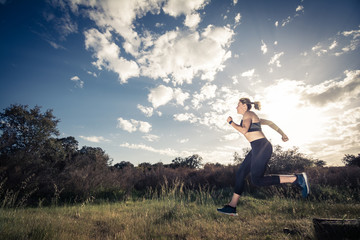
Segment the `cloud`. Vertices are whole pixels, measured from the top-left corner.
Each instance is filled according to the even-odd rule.
[[[296,9],[295,10],[295,14],[293,16],[289,16],[281,21],[281,26],[284,27],[292,21],[294,20],[294,18],[301,16],[299,12],[304,13],[304,7],[302,5],[298,5]],[[279,21],[276,21],[275,24],[276,27],[280,26],[279,25]]]
[[[92,50],[97,61],[93,63],[100,71],[104,67],[109,70],[113,71],[118,74],[121,83],[126,83],[129,78],[139,76],[139,68],[135,61],[129,61],[122,57],[120,57],[120,49],[112,40],[112,36],[109,30],[104,33],[102,33],[96,29],[90,29],[85,32],[85,46],[87,50]]]
[[[239,23],[241,19],[241,15],[242,14],[238,13],[235,18],[235,23]]]
[[[87,137],[83,136],[78,136],[81,138],[87,141],[95,143],[104,142],[108,142],[110,141],[101,136],[91,136]]]
[[[350,71],[348,70],[344,72],[346,76],[343,81],[338,81],[332,80],[326,81],[318,85],[314,86],[307,90],[305,96],[304,94],[304,99],[316,105],[323,106],[331,103],[336,105],[340,108],[350,103],[352,99],[356,99],[360,93],[360,70]]]
[[[184,93],[180,88],[176,88],[174,91],[174,95],[173,96],[176,101],[176,103],[183,106],[184,105],[184,101],[188,99],[190,96],[190,94],[188,93]]]
[[[181,113],[179,114],[175,114],[174,116],[174,120],[182,122],[186,121],[184,122],[187,122],[194,123],[199,121],[199,119],[197,119],[193,113]]]
[[[201,107],[201,102],[215,97],[216,95],[217,86],[212,84],[206,84],[201,88],[200,93],[194,93],[193,96],[192,103],[194,108],[197,109]]]
[[[201,20],[200,15],[197,13],[192,13],[194,14],[190,14],[186,16],[184,23],[184,25],[190,28],[196,28],[200,22]]]
[[[163,1],[153,1],[131,0],[114,1],[110,0],[96,1],[90,1],[74,0],[69,2],[72,11],[76,13],[81,12],[85,12],[85,15],[94,21],[99,28],[104,29],[112,29],[124,39],[122,46],[126,52],[134,56],[138,56],[138,51],[141,44],[141,40],[138,34],[134,29],[133,21],[137,18],[140,18],[144,16],[149,12],[155,14],[159,13],[161,9],[161,5]],[[78,9],[82,7],[81,11]]]
[[[300,5],[296,8],[296,12],[303,11],[304,9],[305,8],[301,5]]]
[[[224,62],[231,57],[231,52],[227,50],[234,34],[233,30],[227,27],[215,27],[210,25],[201,32],[188,32],[179,30],[169,31],[155,39],[153,47],[147,51],[144,51],[138,61],[141,66],[142,75],[155,79],[160,78],[166,79],[170,77],[174,85],[186,83],[191,84],[194,77],[199,76],[204,80],[213,80],[217,72],[224,69]]]
[[[209,2],[205,0],[194,0],[190,1],[186,0],[170,0],[168,1],[167,1],[163,8],[164,13],[171,15],[169,16],[177,17],[181,15],[186,15],[190,14],[195,11],[203,8]]]
[[[70,80],[75,82],[76,85],[74,86],[81,88],[85,87],[84,86],[84,81],[80,80],[81,79],[77,76],[73,76],[75,77],[70,78]]]
[[[150,142],[154,142],[159,140],[160,138],[159,136],[151,134],[148,134],[142,137],[142,138]]]
[[[185,143],[189,142],[189,139],[187,138],[185,139],[181,139],[177,141],[182,144]]]
[[[184,92],[179,88],[175,88],[167,87],[163,85],[162,85],[150,90],[148,97],[148,101],[151,102],[154,108],[157,108],[168,103],[172,100],[175,100],[178,105],[184,105],[184,101],[188,99],[190,95],[189,94],[189,93]]]
[[[335,39],[329,47],[330,50],[334,49],[338,44],[336,40]]]
[[[256,69],[253,69],[249,70],[245,72],[244,72],[240,75],[243,77],[252,78],[254,76],[255,70]]]
[[[150,89],[150,93],[148,96],[148,101],[151,102],[154,108],[158,108],[158,107],[166,104],[173,99],[173,89],[169,87],[163,86],[165,85],[161,85],[151,90]]]
[[[140,104],[139,105],[138,103],[137,108],[148,117],[151,117],[153,115],[154,109],[151,107],[146,107]]]
[[[142,144],[136,144],[124,143],[119,145],[121,147],[138,150],[142,150],[151,152],[156,153],[162,155],[170,156],[172,157],[176,157],[189,155],[192,154],[186,151],[182,152],[180,152],[170,148],[160,149],[153,148],[153,147]]]
[[[117,128],[120,128],[131,133],[132,132],[139,131],[145,133],[147,133],[151,131],[152,126],[148,122],[138,121],[133,119],[127,120],[124,119],[120,117],[118,119],[118,123]]]
[[[224,62],[231,57],[230,45],[235,31],[227,27],[215,27],[211,25],[196,32],[197,27],[201,20],[200,14],[196,11],[202,10],[209,1],[205,0],[196,0],[192,1],[182,0],[171,0],[167,1],[159,0],[150,1],[132,0],[113,1],[109,0],[99,1],[90,1],[74,0],[69,2],[70,7],[75,14],[80,13],[94,21],[98,29],[90,29],[84,32],[86,49],[93,51],[95,60],[94,65],[100,69],[104,68],[109,71],[117,73],[121,83],[126,83],[129,78],[133,77],[144,76],[155,79],[160,78],[167,82],[171,80],[175,84],[191,83],[194,77],[199,77],[204,80],[212,81],[216,73],[224,69]],[[159,35],[147,29],[138,30],[133,22],[144,17],[147,13],[158,14],[162,11],[173,17],[185,16],[184,25],[190,28],[176,28]]]
[[[284,52],[279,52],[281,53],[275,53],[275,54],[270,60],[268,64],[269,65],[275,65],[277,67],[281,67],[281,64],[279,59],[283,54],[284,56]]]
[[[318,56],[329,55],[340,56],[346,53],[352,52],[359,48],[360,44],[360,29],[355,30],[343,31],[325,41],[317,43],[316,45],[311,48],[312,52],[316,54]]]
[[[264,43],[263,39],[262,41],[261,50],[263,54],[266,54],[268,50],[267,47],[268,46]]]

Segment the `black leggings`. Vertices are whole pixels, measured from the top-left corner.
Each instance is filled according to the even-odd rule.
[[[245,179],[250,172],[251,175],[251,180],[254,185],[261,186],[266,186],[280,184],[280,180],[279,176],[264,176],[267,164],[271,157],[272,153],[272,146],[270,142],[266,138],[262,138],[254,141],[250,143],[251,145],[251,150],[246,156],[243,162],[240,166],[236,174],[236,181],[234,191],[235,193],[240,195],[243,192],[244,188]]]

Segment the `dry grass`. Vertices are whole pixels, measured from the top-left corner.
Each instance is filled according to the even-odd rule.
[[[231,217],[217,213],[215,203],[206,203],[190,202],[182,198],[173,197],[169,195],[169,197],[159,199],[131,201],[121,203],[85,204],[74,206],[53,207],[45,208],[7,209],[0,209],[0,239],[80,239],[225,239],[314,239],[312,217],[320,217],[355,218],[360,216],[360,204],[346,204],[318,202],[275,198],[270,200],[261,200],[249,197],[243,197],[238,207],[239,217]],[[286,234],[282,231],[285,227],[291,230],[292,234]]]

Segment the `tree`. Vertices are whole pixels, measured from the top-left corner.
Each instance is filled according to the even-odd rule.
[[[202,157],[197,154],[194,154],[194,155],[184,158],[178,157],[174,159],[170,165],[170,167],[175,168],[184,167],[193,169],[198,168],[202,165],[201,163],[202,161]]]
[[[360,154],[359,152],[358,156],[357,156],[350,154],[345,154],[345,155],[342,160],[345,165],[348,166],[359,166],[360,168]]]
[[[59,134],[57,127],[59,120],[54,117],[51,109],[46,111],[45,113],[41,113],[39,105],[29,110],[27,105],[12,105],[0,113],[0,129],[1,133],[0,142],[0,156],[2,157],[15,154],[20,151],[25,155],[30,155],[34,157],[40,157],[42,151],[46,145],[46,142],[53,136],[58,136]]]
[[[284,151],[281,146],[277,145],[275,146],[274,147],[274,151],[268,165],[269,165],[268,170],[269,173],[291,173],[295,171],[303,171],[307,168],[311,167],[315,164],[315,160],[312,159],[307,157],[301,153],[300,153],[298,148],[296,146],[295,148]]]
[[[126,161],[121,161],[120,163],[116,163],[114,166],[114,168],[119,169],[129,168],[133,168],[135,166],[131,163]]]

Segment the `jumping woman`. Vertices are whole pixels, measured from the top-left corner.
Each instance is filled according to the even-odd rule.
[[[243,118],[238,126],[233,120],[232,117],[228,117],[227,121],[231,126],[244,135],[251,145],[251,151],[246,156],[239,168],[236,174],[236,179],[233,197],[229,204],[226,205],[222,208],[217,209],[219,212],[230,215],[237,215],[236,208],[238,201],[244,189],[245,179],[250,172],[252,183],[258,186],[267,186],[285,183],[292,183],[298,186],[302,189],[302,195],[305,199],[309,193],[309,185],[307,179],[306,173],[291,175],[278,175],[264,176],[268,161],[270,160],[272,153],[272,145],[266,138],[261,128],[261,125],[267,125],[276,131],[281,135],[284,142],[288,141],[288,138],[280,128],[271,121],[259,118],[254,112],[250,111],[253,104],[256,110],[261,110],[260,102],[252,102],[247,98],[241,98],[236,108],[238,114],[242,114]]]

